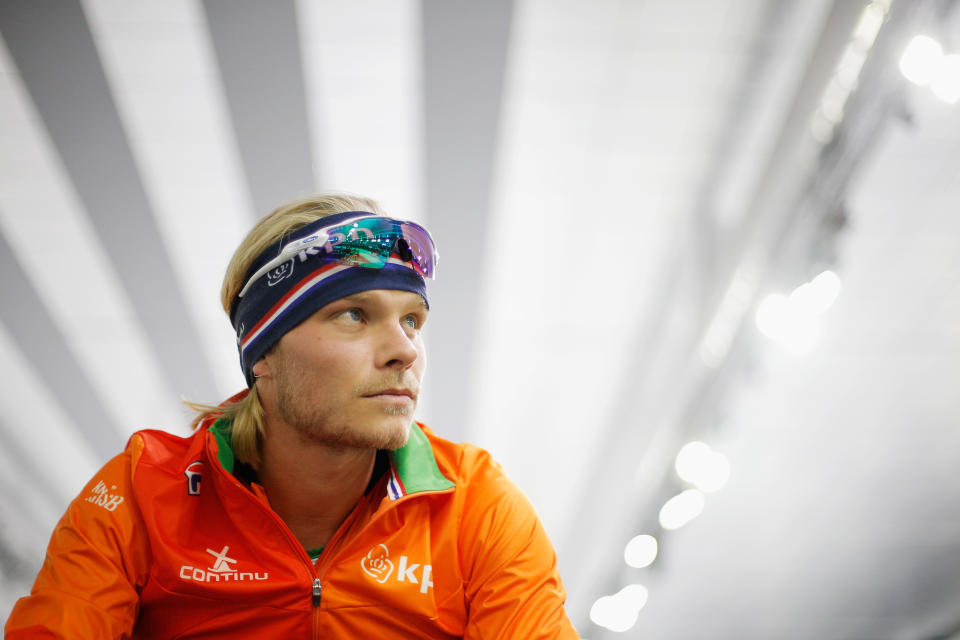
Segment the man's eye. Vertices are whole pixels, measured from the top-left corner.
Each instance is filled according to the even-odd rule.
[[[420,319],[415,315],[410,315],[404,317],[403,321],[406,326],[412,329],[419,329],[421,325]]]
[[[343,311],[340,315],[340,318],[347,322],[358,322],[362,321],[363,317],[362,312],[358,309],[354,308]]]

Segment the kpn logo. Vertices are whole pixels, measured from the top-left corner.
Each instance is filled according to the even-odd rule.
[[[381,584],[386,583],[394,573],[394,564],[389,555],[389,550],[387,546],[381,543],[372,548],[361,561],[361,567],[364,572]],[[432,572],[432,564],[411,563],[406,555],[400,555],[396,569],[395,581],[403,583],[407,582],[418,586],[421,593],[425,593],[434,585],[431,578]]]
[[[236,566],[239,561],[228,556],[229,546],[225,545],[219,552],[209,548],[205,551],[213,557],[212,566],[208,568],[202,568],[185,565],[181,566],[179,576],[184,580],[200,582],[267,580],[269,576],[268,572],[251,572],[239,571]]]

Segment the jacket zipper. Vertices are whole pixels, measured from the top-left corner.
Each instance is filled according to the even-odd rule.
[[[209,443],[205,441],[205,451],[210,459],[215,462],[211,465],[217,469],[213,473],[220,473],[228,483],[254,504],[277,524],[281,535],[287,542],[294,554],[306,560],[304,564],[313,579],[311,591],[313,605],[315,609],[320,606],[321,591],[322,587],[315,566],[300,543],[294,537],[280,517],[271,509],[258,499],[231,474],[226,471],[218,462],[215,455],[210,456]]]
[[[437,491],[431,490],[406,495],[397,500],[391,502],[387,508],[375,511],[361,529],[355,532],[351,540],[361,536],[363,532],[368,529],[388,512],[396,509],[398,505],[421,496],[442,494],[452,492],[452,488]],[[344,540],[346,533],[345,529],[341,536],[334,535],[315,567],[316,575],[323,576],[329,567],[333,565],[348,541]],[[328,549],[337,553],[327,553]]]
[[[319,577],[315,577],[312,586],[312,640],[320,640],[320,607],[322,591],[322,586]]]
[[[231,474],[227,472],[217,462],[213,466],[226,477],[227,481],[244,494],[279,525],[280,532],[297,554],[306,557],[309,570],[313,579],[311,590],[311,599],[313,607],[314,631],[314,637],[317,633],[317,626],[322,594],[322,584],[320,578],[322,564],[323,574],[328,566],[332,565],[335,558],[332,554],[321,556],[320,561],[316,565],[310,560],[302,546],[293,537],[286,525],[274,511],[262,503]],[[387,512],[397,508],[397,506],[419,496],[442,494],[453,492],[453,487],[440,490],[429,490],[405,495],[391,503],[386,510],[377,510],[356,535],[367,529]],[[332,551],[334,546],[339,547],[343,544],[342,537],[346,534],[346,530],[338,530],[328,544],[328,549]],[[208,443],[204,442],[205,450],[209,457]],[[343,549],[337,548],[337,553]]]

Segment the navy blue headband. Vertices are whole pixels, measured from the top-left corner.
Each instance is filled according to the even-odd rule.
[[[245,276],[245,286],[241,296],[235,299],[231,308],[230,318],[236,333],[241,366],[249,387],[253,385],[252,367],[281,337],[322,307],[338,299],[364,291],[378,289],[403,290],[418,294],[428,303],[424,278],[408,263],[393,258],[377,269],[347,264],[323,251],[301,251],[260,276],[255,275],[268,263],[275,262],[285,247],[298,240],[308,240],[322,229],[361,217],[399,224],[404,223],[365,212],[347,212],[324,217],[283,237],[262,252],[252,264]]]

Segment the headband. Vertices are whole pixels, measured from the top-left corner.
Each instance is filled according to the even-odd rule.
[[[428,304],[424,277],[434,278],[437,255],[430,233],[415,223],[393,219],[366,212],[346,212],[324,217],[283,237],[262,252],[252,264],[245,277],[245,284],[231,305],[230,320],[236,332],[241,366],[249,387],[253,384],[252,366],[285,334],[330,302],[364,291],[378,289],[403,290],[419,294]]]

